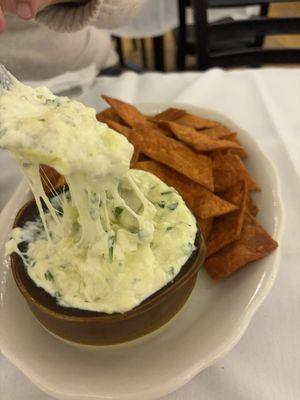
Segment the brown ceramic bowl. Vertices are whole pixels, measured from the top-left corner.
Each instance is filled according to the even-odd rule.
[[[87,345],[111,345],[132,340],[147,334],[159,328],[172,318],[181,308],[187,300],[195,284],[198,271],[204,261],[206,249],[202,235],[199,230],[196,240],[197,249],[193,253],[174,280],[148,298],[135,308],[123,314],[119,313],[108,314],[63,307],[57,304],[55,299],[41,288],[37,287],[28,275],[21,258],[14,252],[11,257],[11,265],[14,278],[19,289],[33,313],[42,325],[52,333],[66,340]],[[34,220],[38,215],[38,211],[34,201],[30,201],[19,211],[14,223],[14,227],[22,227],[27,221]]]

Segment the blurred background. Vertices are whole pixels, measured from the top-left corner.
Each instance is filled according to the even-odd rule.
[[[121,70],[133,70],[137,72],[152,71],[205,70],[213,66],[225,67],[257,67],[267,64],[300,64],[300,0],[294,2],[261,0],[260,2],[249,0],[148,0],[130,25],[111,31],[113,44],[119,56]]]

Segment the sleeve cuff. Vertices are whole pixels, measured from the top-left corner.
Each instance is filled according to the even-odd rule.
[[[52,30],[59,32],[74,32],[82,29],[96,19],[103,4],[103,0],[90,0],[86,3],[62,3],[47,7],[36,15],[37,22],[42,23]]]

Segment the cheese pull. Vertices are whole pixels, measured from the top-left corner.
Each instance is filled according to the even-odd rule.
[[[178,193],[170,188],[150,173],[129,169],[133,148],[126,138],[97,120],[95,110],[69,98],[56,96],[46,88],[32,88],[22,84],[9,75],[4,79],[5,70],[0,68],[1,83],[0,110],[0,147],[7,149],[19,165],[34,195],[39,213],[37,220],[27,222],[22,229],[14,230],[7,245],[7,255],[16,252],[21,256],[30,278],[40,287],[56,298],[58,303],[63,306],[109,313],[126,311],[134,307],[172,280],[178,273],[193,251],[196,232],[195,219]],[[43,171],[43,164],[55,170],[65,178],[66,188],[59,193]],[[18,243],[27,242],[26,250],[18,250]]]

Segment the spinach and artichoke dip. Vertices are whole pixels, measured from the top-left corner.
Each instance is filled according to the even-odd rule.
[[[196,224],[195,219],[176,190],[169,187],[152,174],[142,171],[129,169],[133,148],[126,138],[96,120],[95,110],[68,98],[55,96],[46,88],[33,89],[15,81],[14,86],[0,97],[0,146],[7,149],[20,166],[33,192],[40,216],[35,221],[27,222],[23,228],[15,228],[6,246],[7,255],[16,252],[22,258],[29,276],[37,285],[56,298],[58,303],[62,306],[108,313],[129,311],[175,278],[195,248]],[[40,164],[46,164],[54,168],[67,179],[68,189],[50,198],[44,192],[39,171]],[[25,251],[21,251],[18,246],[23,241],[28,243]],[[47,211],[43,211],[42,201],[47,205]]]

